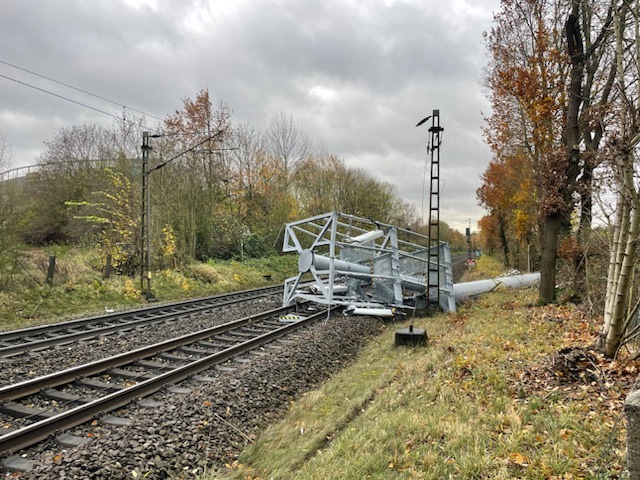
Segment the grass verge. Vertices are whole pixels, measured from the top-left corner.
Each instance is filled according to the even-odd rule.
[[[386,332],[370,342],[358,361],[327,382],[321,389],[302,395],[283,420],[267,428],[253,444],[247,446],[237,461],[202,478],[210,479],[516,479],[592,479],[619,478],[624,464],[624,426],[621,417],[623,399],[635,383],[639,363],[622,360],[610,363],[585,347],[595,334],[596,324],[572,305],[536,307],[536,292],[531,290],[494,292],[459,308],[458,312],[415,321],[415,326],[426,329],[430,338],[428,347],[414,349],[393,347],[393,334],[400,325],[389,325]]]
[[[95,267],[100,262],[95,249],[65,248],[59,247],[55,249],[32,249],[25,252],[22,257],[19,271],[14,273],[14,279],[0,290],[0,331],[59,321],[76,317],[102,313],[107,309],[119,310],[147,305],[140,291],[140,278],[113,275],[108,279],[104,279],[101,271]],[[152,290],[159,301],[169,301],[224,293],[280,283],[297,270],[297,258],[290,256],[276,256],[262,259],[252,259],[245,262],[194,262],[180,269],[154,271],[152,279]],[[49,255],[56,255],[56,269],[51,287],[46,284],[46,279]]]

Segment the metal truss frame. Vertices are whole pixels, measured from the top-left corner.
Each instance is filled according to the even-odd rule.
[[[436,247],[430,246],[428,237],[407,229],[369,219],[337,212],[330,212],[286,224],[282,252],[297,252],[299,274],[284,281],[283,305],[290,305],[301,299],[327,305],[345,306],[355,309],[397,309],[413,309],[439,300],[426,298],[433,293],[428,291],[429,275],[439,275],[440,285],[439,297],[440,307],[445,311],[455,311],[455,300],[453,294],[453,280],[450,249],[448,243],[440,242]],[[434,255],[429,251],[437,247],[442,264],[435,266],[430,264]]]

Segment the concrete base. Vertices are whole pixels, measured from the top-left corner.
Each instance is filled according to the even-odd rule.
[[[208,383],[215,382],[219,380],[219,378],[208,376],[200,375],[196,375],[192,378],[196,381],[204,383]]]
[[[627,461],[628,479],[634,479],[640,478],[640,390],[636,390],[627,395],[624,405],[624,411],[627,423]]]
[[[159,408],[165,405],[164,404],[163,402],[162,402],[151,400],[146,399],[142,399],[137,402],[137,405],[143,408]]]
[[[412,325],[407,328],[401,329],[396,331],[395,338],[395,346],[423,346],[427,344],[428,338],[425,329],[415,329]]]

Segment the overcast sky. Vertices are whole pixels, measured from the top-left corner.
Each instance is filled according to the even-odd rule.
[[[401,197],[428,211],[428,178],[423,196],[423,182],[427,157],[428,124],[415,128],[417,122],[439,108],[441,126],[445,128],[441,150],[441,220],[462,231],[470,222],[473,230],[484,212],[476,203],[475,191],[491,155],[482,138],[483,115],[491,113],[481,86],[481,74],[487,61],[481,33],[488,30],[500,0],[65,0],[3,0],[0,21],[0,85],[0,128],[12,149],[12,167],[35,164],[47,141],[62,128],[85,124],[111,125],[113,118],[15,82],[7,77],[42,88],[115,115],[122,115],[122,108],[11,67],[7,63],[44,75],[161,118],[182,108],[182,98],[194,98],[199,90],[207,87],[214,102],[225,101],[233,111],[232,121],[263,129],[271,118],[285,111],[315,143],[344,159],[349,166],[363,168],[380,179],[394,184]]]

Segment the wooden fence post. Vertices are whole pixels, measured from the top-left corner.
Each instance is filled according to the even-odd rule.
[[[112,256],[109,252],[106,257],[106,262],[104,274],[103,278],[105,279],[109,279],[111,274],[112,268]]]
[[[53,279],[55,270],[55,265],[56,257],[53,255],[49,257],[48,271],[47,272],[46,283],[51,287],[53,283]]]

